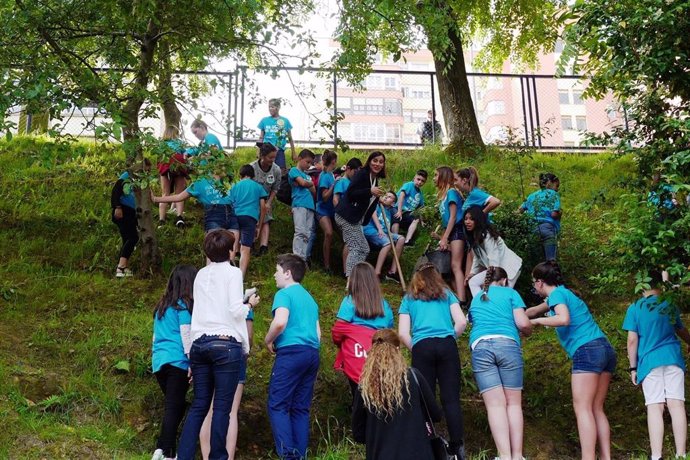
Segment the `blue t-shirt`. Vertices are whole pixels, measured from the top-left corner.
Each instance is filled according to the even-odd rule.
[[[673,307],[665,301],[661,302],[655,294],[648,297],[644,297],[629,306],[622,326],[624,330],[636,332],[639,336],[637,370],[638,382],[642,381],[654,368],[667,365],[675,365],[685,370],[685,362],[683,358],[680,342],[676,335],[676,330],[684,328],[678,308]]]
[[[452,188],[448,190],[448,191],[444,199],[439,202],[439,210],[441,215],[443,228],[444,227],[445,229],[448,225],[450,217],[450,204],[454,202],[456,206],[456,210],[455,225],[462,220],[462,214],[461,209],[463,206],[463,200],[461,196],[457,190]]]
[[[423,192],[415,186],[413,181],[409,181],[402,186],[398,192],[398,196],[401,192],[405,192],[405,197],[402,208],[403,212],[409,212],[414,211],[420,207],[424,206],[425,202]]]
[[[389,303],[384,299],[382,304],[384,316],[369,319],[365,319],[357,316],[355,306],[352,297],[349,295],[342,300],[339,310],[337,314],[337,318],[351,323],[356,325],[360,325],[376,329],[393,328],[394,324],[394,317]]]
[[[534,217],[537,222],[542,223],[551,223],[558,231],[560,228],[560,220],[555,219],[551,216],[552,212],[561,210],[560,197],[558,193],[554,190],[544,188],[536,191],[530,194],[521,206],[527,213]]]
[[[320,214],[326,216],[333,217],[334,215],[333,195],[326,201],[323,200],[323,191],[328,189],[336,182],[332,172],[323,171],[320,175],[318,183],[316,211]]]
[[[209,132],[207,132],[204,139],[198,147],[194,147],[187,149],[186,153],[191,156],[197,155],[207,148],[216,147],[218,150],[223,151],[223,147],[220,141],[217,136]]]
[[[475,187],[470,191],[462,205],[462,211],[463,213],[472,206],[478,206],[484,208],[491,195],[479,188]]]
[[[229,193],[224,194],[218,189],[223,187],[217,184],[216,182],[204,177],[202,177],[193,182],[185,191],[195,198],[205,206],[220,205],[231,205],[232,203]]]
[[[182,153],[185,151],[184,144],[180,139],[169,139],[165,141],[166,146],[172,150],[177,153]]]
[[[234,209],[235,215],[240,216],[248,216],[253,218],[258,221],[260,213],[261,198],[266,199],[268,196],[263,186],[254,181],[250,178],[244,178],[234,185],[229,192],[230,199]]]
[[[340,199],[342,199],[342,197],[349,187],[349,186],[351,182],[349,178],[343,176],[338,179],[334,187],[333,195],[340,195]]]
[[[673,187],[668,184],[662,184],[655,189],[650,191],[647,196],[648,203],[656,208],[662,208],[666,210],[672,210],[676,207],[673,202]],[[639,370],[638,373],[639,376]]]
[[[284,150],[288,140],[288,135],[293,126],[287,118],[280,116],[277,119],[270,116],[261,119],[257,127],[264,132],[264,136],[263,141],[270,143],[278,149]]]
[[[121,205],[126,206],[133,209],[136,209],[136,205],[134,193],[130,189],[127,193],[123,187],[123,194],[121,195],[119,200]],[[126,171],[120,175],[119,178],[124,181],[124,185],[128,185],[127,183],[130,179],[129,173]]]
[[[391,224],[392,214],[393,209],[390,207],[377,206],[375,215],[384,233],[384,235],[387,234],[386,227],[387,229],[386,223],[384,220],[383,214],[381,211],[382,207],[385,209],[386,217],[389,226]],[[378,231],[372,218],[366,226],[363,226],[363,232],[366,237],[373,237],[378,235]]]
[[[277,308],[287,308],[290,312],[287,324],[284,330],[275,340],[275,344],[277,348],[295,345],[305,345],[318,349],[320,346],[316,326],[318,319],[318,306],[314,299],[302,285],[298,283],[281,289],[275,294],[272,309],[274,315]]]
[[[408,295],[404,296],[399,310],[399,314],[406,314],[410,316],[412,340],[413,346],[421,340],[428,338],[444,338],[450,336],[456,337],[450,310],[451,305],[459,302],[454,293],[446,289],[446,298],[427,301],[412,298]]]
[[[480,338],[489,335],[500,335],[513,338],[519,345],[520,341],[519,332],[514,319],[513,310],[525,308],[525,303],[518,293],[513,288],[498,286],[490,286],[487,294],[488,300],[482,300],[482,292],[473,298],[469,311],[469,316],[472,326],[470,333],[470,345]]]
[[[567,326],[556,327],[556,333],[561,344],[571,359],[579,347],[593,340],[600,338],[605,338],[605,336],[594,320],[586,304],[571,291],[561,284],[555,288],[548,297],[546,301],[550,311],[550,315],[555,314],[555,307],[560,304],[564,304],[568,308],[570,317],[570,324]]]
[[[187,308],[183,300],[178,300],[177,305],[178,309],[171,306],[167,308],[162,318],[159,319],[155,313],[153,326],[152,363],[152,368],[153,372],[158,372],[164,364],[169,364],[186,371],[189,367],[189,361],[184,353],[184,349],[180,332],[180,325],[191,325],[191,315]]]
[[[288,179],[292,189],[292,208],[298,208],[300,207],[315,210],[314,201],[313,196],[310,189],[305,187],[298,185],[295,179],[299,177],[310,183],[312,183],[311,179],[308,174],[296,167],[292,167],[289,172]]]

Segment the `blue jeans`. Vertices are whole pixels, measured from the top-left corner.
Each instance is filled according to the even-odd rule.
[[[472,367],[480,394],[497,387],[513,390],[523,390],[523,361],[521,347],[515,340],[508,338],[496,337],[480,340],[472,351]]]
[[[234,213],[233,207],[230,205],[212,205],[205,207],[204,220],[204,226],[205,232],[217,229],[235,230],[239,229],[237,218]]]
[[[242,346],[234,338],[222,339],[217,336],[208,336],[204,335],[193,342],[190,352],[190,364],[193,378],[194,398],[187,415],[180,440],[177,459],[182,460],[193,460],[195,457],[199,432],[213,400],[213,412],[211,428],[211,447],[209,459],[216,460],[228,460],[228,453],[226,449],[226,439],[229,422],[229,416],[235,392],[238,382],[242,357]]]
[[[319,365],[319,350],[310,346],[294,345],[278,348],[269,384],[268,399],[268,413],[273,433],[276,450],[280,459],[305,459],[309,438],[309,416],[315,381]]]
[[[557,253],[557,238],[558,232],[556,228],[552,223],[544,222],[538,224],[538,231],[545,255],[545,260],[555,260]]]

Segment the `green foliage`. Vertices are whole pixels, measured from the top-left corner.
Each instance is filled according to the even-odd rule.
[[[610,91],[621,101],[631,122],[629,130],[620,128],[598,138],[598,143],[613,144],[617,153],[623,155],[632,153],[638,168],[639,178],[630,185],[630,195],[624,198],[624,211],[610,216],[616,225],[627,230],[612,237],[610,246],[598,252],[609,260],[608,268],[595,277],[603,287],[619,284],[632,273],[636,280],[636,290],[643,289],[648,271],[666,269],[672,277],[672,284],[683,286],[690,282],[690,247],[687,242],[690,215],[686,198],[690,189],[690,77],[687,64],[690,59],[690,49],[684,37],[690,33],[690,17],[686,14],[690,5],[687,0],[654,0],[609,2],[604,0],[576,2],[565,33],[567,45],[564,51],[562,65],[577,57],[576,65],[591,77],[591,83],[584,94],[600,98]],[[653,175],[659,176],[655,182],[650,181]]]

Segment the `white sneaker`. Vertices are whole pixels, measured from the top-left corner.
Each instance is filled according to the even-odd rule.
[[[123,268],[118,266],[116,269],[115,277],[118,278],[129,277],[133,276],[133,275],[132,271],[128,268]]]
[[[154,452],[151,460],[163,460],[165,459],[165,455],[163,453],[162,449],[156,449]]]

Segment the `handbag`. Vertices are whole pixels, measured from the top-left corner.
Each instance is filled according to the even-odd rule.
[[[453,454],[449,453],[449,446],[448,441],[437,433],[430,415],[427,404],[420,386],[415,372],[413,369],[411,372],[419,390],[421,400],[425,409],[427,421],[427,426],[430,431],[429,438],[435,460],[456,460],[457,457]]]

